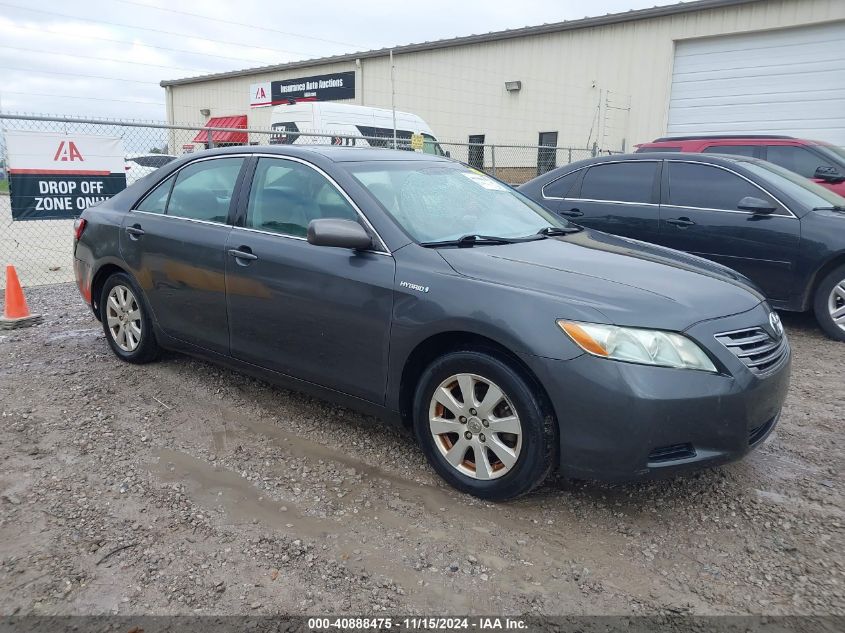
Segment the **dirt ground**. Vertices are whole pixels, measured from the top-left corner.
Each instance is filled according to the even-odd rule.
[[[555,480],[524,499],[498,506],[453,492],[433,474],[410,438],[376,420],[177,354],[141,368],[119,362],[110,352],[101,329],[70,284],[29,290],[30,306],[47,317],[40,327],[0,333],[0,614],[263,614],[267,613],[354,614],[845,614],[845,544],[843,540],[843,425],[845,421],[845,345],[827,341],[807,316],[784,316],[795,354],[792,389],[781,422],[771,439],[742,462],[673,480],[622,486]]]

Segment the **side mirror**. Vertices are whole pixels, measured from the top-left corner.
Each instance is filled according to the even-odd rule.
[[[740,200],[737,206],[738,209],[752,212],[756,214],[762,214],[767,215],[776,211],[776,207],[771,203],[756,197],[747,196]]]
[[[313,219],[309,224],[307,230],[307,241],[311,244],[318,246],[324,246],[362,250],[370,249],[372,245],[372,238],[360,224],[354,221],[341,219],[326,219]]]
[[[845,176],[835,168],[830,166],[820,166],[816,169],[813,177],[820,180],[831,183],[837,183],[845,181]]]
[[[451,152],[448,150],[446,150],[445,153],[445,157],[450,158],[451,158]]]

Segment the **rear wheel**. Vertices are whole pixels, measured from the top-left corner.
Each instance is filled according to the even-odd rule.
[[[556,443],[556,427],[553,418],[545,412],[536,389],[506,362],[496,356],[478,351],[457,351],[443,356],[425,370],[418,385],[415,401],[415,430],[417,438],[430,463],[440,476],[457,489],[482,498],[493,500],[506,500],[529,492],[545,479],[552,467]]]
[[[158,354],[159,349],[155,339],[148,313],[140,291],[132,279],[124,273],[116,273],[108,278],[103,287],[100,302],[101,319],[108,343],[116,355],[123,360],[134,363],[145,363],[154,360]]]
[[[838,341],[845,341],[845,264],[830,272],[821,282],[817,289],[814,301],[814,311],[818,322],[827,335]]]

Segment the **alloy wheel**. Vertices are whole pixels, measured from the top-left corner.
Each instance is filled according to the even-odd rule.
[[[452,467],[464,475],[481,480],[486,480],[498,478],[510,472],[517,462],[522,446],[522,428],[518,413],[505,393],[491,380],[475,374],[461,373],[449,377],[440,384],[432,395],[429,408],[429,428],[439,452]]]
[[[845,332],[845,278],[836,284],[833,288],[828,299],[828,307],[829,313],[834,323]]]
[[[139,304],[131,289],[124,285],[116,285],[109,292],[106,304],[106,318],[109,331],[114,341],[120,349],[126,352],[134,352],[140,343],[142,334],[141,325],[141,313]]]

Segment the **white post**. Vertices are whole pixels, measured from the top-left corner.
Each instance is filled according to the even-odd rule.
[[[395,98],[395,87],[394,83],[395,73],[395,68],[393,58],[393,48],[390,51],[390,67],[391,89],[391,103],[393,127],[393,149],[397,149],[397,134],[396,121]]]

